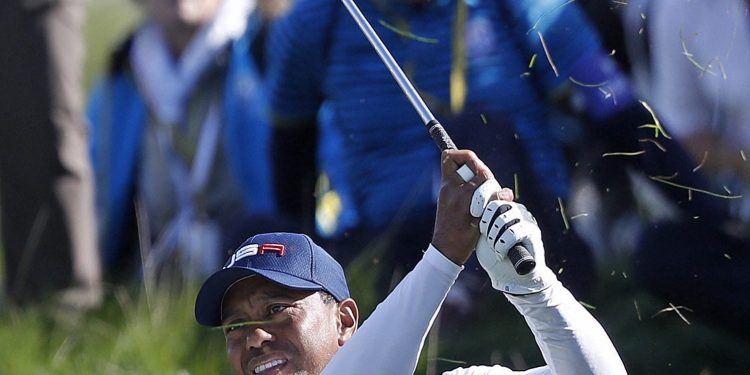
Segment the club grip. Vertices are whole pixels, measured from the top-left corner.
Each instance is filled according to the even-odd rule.
[[[533,257],[527,249],[523,246],[519,244],[515,244],[508,252],[508,256],[517,274],[521,275],[525,275],[531,272],[535,267],[536,263]]]
[[[456,149],[456,147],[452,140],[443,127],[440,123],[435,120],[432,120],[425,124],[431,137],[441,151],[452,149]]]

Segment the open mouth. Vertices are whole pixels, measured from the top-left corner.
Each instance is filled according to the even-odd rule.
[[[254,368],[253,373],[256,374],[260,374],[275,367],[283,365],[288,361],[285,360],[278,359],[268,362],[264,363]]]

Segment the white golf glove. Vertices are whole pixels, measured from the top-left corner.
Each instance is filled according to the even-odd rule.
[[[482,216],[485,209],[490,201],[495,197],[494,194],[502,189],[501,187],[495,179],[490,179],[481,184],[473,193],[470,209],[470,213],[473,217],[478,218]]]
[[[544,250],[540,230],[534,218],[522,204],[500,200],[493,200],[486,207],[480,220],[479,228],[481,234],[476,247],[476,255],[481,265],[489,275],[493,288],[510,294],[521,295],[539,292],[551,286],[556,280],[555,274],[546,266],[544,258]],[[534,270],[525,275],[518,275],[507,256],[509,250],[517,244],[523,245],[535,259],[536,263]]]

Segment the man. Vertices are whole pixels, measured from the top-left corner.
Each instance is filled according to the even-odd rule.
[[[484,199],[478,186],[496,183],[490,170],[470,151],[444,151],[442,162],[442,181],[432,242],[419,263],[377,308],[361,328],[357,329],[358,313],[356,302],[350,297],[342,268],[333,258],[304,235],[284,233],[261,234],[250,238],[235,253],[223,269],[213,274],[204,284],[196,300],[196,320],[203,325],[224,327],[229,359],[235,374],[380,374],[397,375],[413,373],[425,337],[448,291],[475,247],[480,262],[490,276],[494,288],[508,291],[507,297],[525,317],[533,332],[548,365],[528,372],[536,374],[620,374],[625,372],[619,356],[601,327],[557,280],[553,272],[545,265],[540,233],[535,221],[523,206],[512,202],[510,190],[499,191]],[[537,268],[525,277],[517,275],[505,256],[509,247],[521,242],[535,257]],[[457,369],[447,374],[508,374],[510,370],[497,366]],[[467,164],[476,176],[466,184],[455,172],[461,164]],[[478,202],[482,219],[469,215],[470,202]]]
[[[96,244],[92,174],[86,146],[86,133],[82,114],[81,95],[81,77],[84,53],[83,48],[84,0],[10,0],[0,3],[0,33],[4,36],[0,42],[0,88],[0,199],[4,261],[5,289],[11,301],[22,304],[39,301],[48,294],[56,293],[55,300],[80,311],[95,307],[101,302],[102,291],[100,267]]]
[[[183,275],[204,277],[220,264],[226,244],[239,242],[232,238],[233,226],[247,222],[250,217],[264,217],[253,222],[274,223],[275,202],[268,164],[268,127],[263,115],[265,99],[261,82],[264,27],[283,1],[223,0],[147,0],[142,3],[146,11],[145,21],[114,54],[111,69],[92,94],[88,113],[92,128],[92,150],[97,186],[97,207],[104,264],[108,270],[122,272],[124,262],[135,258],[127,245],[147,243],[141,250],[145,253],[145,274],[148,279],[168,268],[165,259],[178,259],[184,263]],[[139,216],[138,238],[134,234],[136,212]],[[134,210],[134,199],[140,203],[139,210]]]

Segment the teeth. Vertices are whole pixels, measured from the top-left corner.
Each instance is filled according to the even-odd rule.
[[[277,359],[259,366],[254,369],[254,373],[257,374],[268,369],[282,364],[286,361]]]

